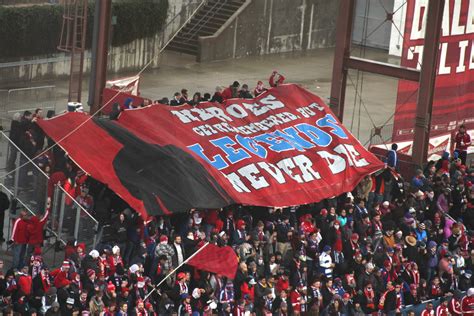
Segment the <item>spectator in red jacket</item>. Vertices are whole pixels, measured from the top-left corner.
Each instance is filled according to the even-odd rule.
[[[426,308],[422,311],[421,316],[434,316],[435,314],[434,307],[433,309],[433,304],[432,302],[428,302],[426,305]]]
[[[458,152],[459,157],[461,160],[463,165],[467,164],[466,163],[467,155],[467,150],[470,145],[471,147],[471,140],[470,136],[466,131],[465,125],[461,125],[458,132],[455,136],[455,152]]]
[[[226,88],[222,93],[222,97],[224,101],[228,99],[234,98],[238,98],[239,96],[239,92],[240,84],[238,81],[234,81],[233,84]]]
[[[13,252],[13,259],[12,268],[21,269],[24,264],[24,259],[26,254],[26,250],[28,242],[28,232],[29,216],[26,210],[21,210],[19,217],[15,221],[13,225],[11,240]]]
[[[467,292],[467,296],[464,297],[461,302],[461,310],[463,315],[474,315],[474,288],[470,288]]]
[[[32,279],[31,275],[28,274],[28,266],[24,266],[18,273],[18,279],[17,283],[18,289],[18,296],[30,296],[32,291]]]
[[[272,87],[276,87],[284,83],[285,77],[279,73],[275,70],[274,70],[271,75],[269,79],[269,85]]]
[[[50,211],[50,200],[48,199],[47,209],[45,213],[40,219],[38,216],[32,216],[29,221],[27,226],[28,232],[28,241],[27,258],[30,257],[35,247],[41,247],[43,243],[44,239],[44,226],[46,225]]]

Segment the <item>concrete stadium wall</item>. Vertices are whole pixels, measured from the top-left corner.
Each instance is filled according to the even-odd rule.
[[[65,53],[59,53],[53,55],[28,57],[23,59],[0,63],[0,85],[16,86],[15,81],[19,85],[34,81],[38,81],[68,76],[70,72],[70,57]],[[153,56],[157,54],[162,44],[161,32],[152,38],[138,39],[126,45],[115,47],[111,47],[109,51],[108,68],[109,73],[115,73],[128,70],[132,71],[142,68]],[[168,17],[169,22],[175,15],[180,14],[166,29],[165,38],[179,28],[193,12],[200,2],[199,0],[174,0],[169,2]],[[90,72],[91,62],[91,54],[88,50],[85,55],[85,73]],[[155,67],[159,64],[156,57],[150,67]]]
[[[226,22],[216,34],[199,38],[200,50],[198,60],[202,62],[232,58],[305,50],[335,46],[336,22],[339,4],[339,0],[247,0],[245,4]]]

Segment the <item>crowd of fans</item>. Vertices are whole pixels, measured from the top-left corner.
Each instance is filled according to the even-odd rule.
[[[287,208],[269,208],[235,205],[219,210],[191,210],[187,213],[170,216],[157,216],[145,223],[134,210],[110,190],[83,174],[58,146],[35,160],[36,164],[51,176],[50,184],[60,182],[74,195],[79,203],[98,219],[104,232],[102,240],[93,250],[71,239],[64,249],[65,259],[59,267],[47,267],[42,256],[43,227],[48,218],[50,199],[44,214],[33,216],[22,210],[13,226],[10,244],[13,257],[12,266],[6,266],[0,258],[0,314],[8,315],[318,315],[398,315],[407,305],[416,305],[429,300],[441,301],[438,307],[428,302],[421,315],[465,315],[474,313],[474,237],[474,168],[466,166],[465,150],[470,143],[461,127],[458,148],[452,155],[446,152],[440,160],[430,162],[411,179],[404,180],[397,172],[398,163],[396,146],[388,153],[386,169],[364,178],[352,192],[313,204]],[[207,241],[220,246],[232,246],[239,258],[239,265],[234,280],[185,265],[187,259]],[[10,137],[32,158],[42,151],[48,141],[34,121],[43,114],[38,110],[34,114],[27,112],[12,124]],[[217,102],[233,97],[252,97],[247,88],[236,82],[223,91],[218,91],[210,98]],[[171,99],[170,106],[200,101],[200,94],[187,101],[187,91],[183,90]],[[8,208],[8,201],[0,195],[0,208]],[[265,89],[260,82],[253,94],[262,93]],[[274,73],[273,79],[281,83],[284,78]],[[46,187],[49,196],[52,187]],[[9,168],[16,167],[13,160]]]
[[[239,81],[234,81],[233,84],[225,88],[221,86],[217,86],[213,95],[207,93],[195,92],[191,98],[187,89],[183,88],[180,92],[175,92],[171,99],[165,97],[161,99],[153,101],[149,99],[145,99],[141,104],[134,104],[133,98],[127,98],[123,104],[116,103],[112,105],[112,110],[109,116],[112,119],[117,119],[121,111],[141,107],[158,104],[177,106],[188,104],[189,105],[196,106],[201,102],[213,102],[222,103],[228,99],[234,98],[251,99],[258,96],[268,90],[262,81],[258,81],[256,86],[252,93],[249,88],[248,84],[240,85]],[[285,77],[276,71],[273,71],[269,78],[269,87],[275,87],[283,83],[284,83]]]

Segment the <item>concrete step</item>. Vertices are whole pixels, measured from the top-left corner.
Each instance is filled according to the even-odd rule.
[[[171,47],[173,48],[186,50],[193,51],[197,52],[197,43],[181,42],[173,42],[167,47]]]
[[[221,0],[210,0],[191,20],[180,32],[167,47],[168,50],[196,56],[198,51],[198,36],[207,36],[215,34],[219,29],[241,6],[245,0],[230,0],[222,4]]]
[[[181,53],[194,56],[197,56],[197,51],[185,49],[173,47],[168,45],[167,50]]]

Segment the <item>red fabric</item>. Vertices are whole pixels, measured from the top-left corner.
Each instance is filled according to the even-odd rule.
[[[435,311],[433,310],[429,311],[426,309],[422,311],[421,316],[433,316],[435,315]]]
[[[70,195],[66,195],[65,197],[65,201],[66,205],[72,205],[73,201],[76,197],[76,188],[75,184],[73,185],[69,179],[67,181],[66,179],[64,186],[64,190]]]
[[[282,278],[279,278],[277,282],[276,287],[277,293],[282,292],[280,291],[287,290],[289,287],[289,280],[287,279],[283,280]]]
[[[474,127],[473,121],[474,113],[474,70],[469,66],[471,62],[471,43],[474,38],[474,32],[465,32],[466,24],[471,23],[469,10],[471,1],[457,1],[455,6],[452,1],[447,1],[444,20],[449,24],[458,22],[463,31],[455,32],[443,31],[440,40],[440,50],[438,56],[435,89],[431,118],[431,137],[449,133],[452,127],[464,122],[468,129]],[[418,68],[423,54],[422,50],[424,43],[424,33],[425,27],[420,26],[426,21],[428,9],[427,5],[429,1],[422,1],[408,0],[404,8],[406,17],[403,39],[403,44],[401,60],[401,67]],[[400,80],[399,85],[394,119],[393,136],[392,141],[412,141],[413,137],[419,86],[418,82]],[[468,43],[464,50],[460,48],[462,42]]]
[[[254,291],[255,287],[249,287],[248,283],[244,282],[241,286],[241,289],[242,297],[245,297],[247,294],[249,297],[250,301],[254,301]]]
[[[272,87],[276,87],[278,83],[278,85],[280,85],[284,83],[285,77],[283,75],[279,74],[278,73],[279,77],[277,81],[275,81],[275,77],[277,73],[272,73],[272,74],[269,79],[269,85]]]
[[[461,308],[463,315],[474,315],[474,296],[469,297],[467,296],[463,298],[461,302]]]
[[[293,308],[294,311],[299,313],[300,311],[301,313],[301,307],[300,298],[301,296],[299,292],[295,290],[293,290],[290,295],[290,298]]]
[[[232,98],[232,91],[231,87],[228,87],[223,90],[222,95],[223,99],[226,100]]]
[[[18,290],[20,291],[21,295],[29,296],[31,294],[32,286],[32,280],[31,276],[27,275],[21,275],[18,280]]]
[[[448,306],[449,312],[454,316],[460,316],[462,315],[461,306],[461,302],[458,300],[454,298],[452,298],[449,303]]]
[[[238,259],[234,251],[231,247],[227,246],[222,248],[212,244],[208,244],[203,250],[198,253],[188,261],[188,265],[191,265],[197,269],[206,271],[222,275],[228,278],[234,279],[238,264]]]
[[[448,306],[440,305],[436,308],[436,316],[448,316],[450,315],[447,307]]]
[[[54,188],[56,184],[60,183],[60,185],[63,185],[66,179],[67,179],[64,173],[59,171],[58,172],[54,172],[50,177],[48,181],[48,197],[52,198],[54,192]]]
[[[204,221],[206,223],[210,225],[216,226],[217,221],[219,218],[219,214],[218,210],[209,210],[205,212]]]
[[[70,282],[67,278],[67,275],[65,271],[58,270],[57,273],[56,277],[54,279],[54,286],[58,289],[70,284]]]
[[[28,221],[27,221],[23,219],[20,218],[16,219],[13,225],[12,237],[11,238],[15,243],[20,244],[27,244],[28,242]]]
[[[49,210],[48,209],[41,219],[37,216],[34,216],[30,219],[27,227],[29,232],[28,244],[33,245],[40,245],[43,243],[44,237],[44,226],[46,225],[49,214]]]
[[[364,176],[383,168],[383,164],[363,147],[336,118],[321,98],[296,85],[285,84],[272,89],[253,100],[234,99],[218,107],[214,104],[202,102],[197,109],[186,104],[180,107],[154,106],[123,112],[115,124],[147,143],[163,147],[172,145],[191,155],[222,188],[229,195],[223,197],[220,207],[236,203],[260,206],[278,207],[311,203],[352,190]],[[92,177],[105,184],[144,217],[149,217],[144,202],[131,193],[120,180],[113,165],[114,160],[124,146],[85,114],[69,113],[49,120],[39,120],[38,124],[54,140],[62,139],[61,145],[76,162]],[[190,207],[161,207],[162,195],[155,198],[164,213],[188,211]],[[231,147],[245,157],[231,163],[223,149]],[[179,187],[170,192],[176,201],[184,201],[190,192],[182,192]],[[198,130],[204,126],[215,126],[215,134],[206,136]],[[213,144],[217,139],[223,139],[234,144],[220,147]],[[219,168],[210,162],[221,159],[225,165]],[[83,124],[81,128],[64,139],[71,129]],[[190,120],[186,119],[183,110],[191,116]],[[222,124],[231,128],[222,130]],[[235,181],[240,181],[244,187],[238,185]],[[251,179],[260,179],[257,184]],[[250,108],[251,103],[258,105]],[[240,127],[245,133],[238,132]]]
[[[340,229],[338,229],[334,232],[336,232],[336,238],[334,243],[333,248],[335,251],[342,252],[343,248],[341,232]]]

